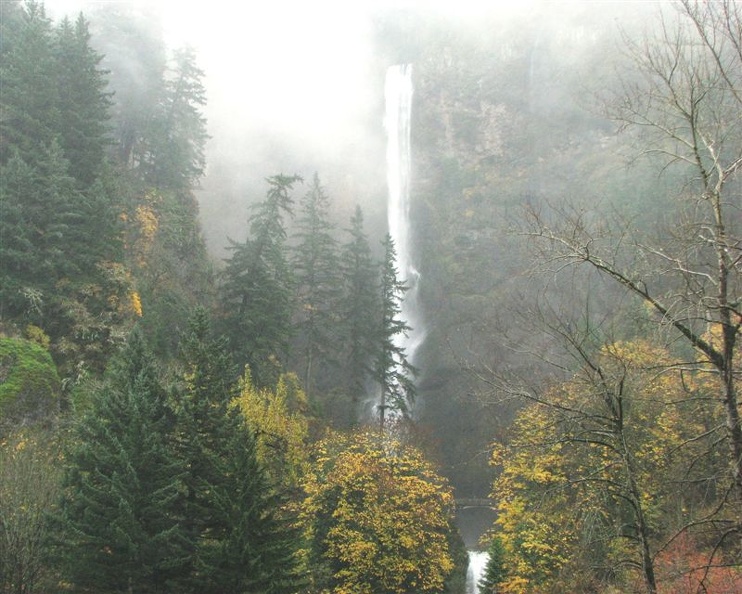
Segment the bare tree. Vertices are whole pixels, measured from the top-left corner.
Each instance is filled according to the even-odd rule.
[[[0,592],[11,594],[29,594],[43,590],[42,582],[50,577],[51,571],[46,564],[48,551],[44,548],[48,545],[50,533],[49,515],[59,494],[59,473],[55,466],[54,447],[49,446],[49,435],[40,437],[36,431],[26,428],[0,438]]]
[[[733,500],[742,503],[742,430],[739,413],[737,345],[742,318],[741,227],[738,171],[742,161],[742,7],[733,1],[704,2],[682,0],[676,14],[664,13],[657,38],[626,43],[636,69],[610,106],[610,113],[624,129],[637,133],[645,154],[661,158],[661,168],[678,167],[686,182],[673,230],[659,241],[646,241],[634,236],[627,224],[615,233],[588,223],[584,212],[561,210],[555,219],[534,208],[528,212],[526,233],[545,243],[551,261],[561,264],[588,264],[639,297],[656,315],[657,321],[674,329],[701,356],[698,365],[717,373],[720,384],[719,400],[725,415]],[[728,525],[726,535],[740,534],[740,518]]]

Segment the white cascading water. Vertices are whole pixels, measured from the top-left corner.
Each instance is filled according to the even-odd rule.
[[[413,90],[412,77],[412,64],[391,66],[387,71],[385,87],[385,126],[387,137],[387,149],[386,153],[388,196],[388,228],[397,250],[397,267],[400,278],[406,283],[408,289],[401,304],[401,317],[412,329],[408,336],[399,335],[397,346],[404,347],[408,362],[415,365],[415,355],[425,338],[425,331],[418,301],[420,275],[413,260],[410,212],[411,200],[410,189],[411,167],[411,123]],[[478,594],[480,580],[484,573],[488,557],[487,552],[469,551],[466,594]]]
[[[480,551],[469,551],[469,564],[467,572],[466,587],[466,594],[479,594],[479,582],[483,576],[485,571],[488,559],[488,553]]]
[[[385,112],[384,125],[387,137],[386,159],[388,194],[387,208],[388,228],[396,249],[399,280],[403,280],[408,288],[401,304],[401,317],[411,329],[408,336],[400,335],[396,336],[396,345],[404,349],[408,362],[414,365],[414,355],[424,338],[418,310],[418,289],[420,274],[413,264],[411,256],[410,208],[411,144],[410,137],[413,87],[412,82],[412,65],[393,65],[387,69],[385,85]],[[380,393],[373,398],[363,403],[362,415],[367,418],[376,418],[380,402]]]
[[[385,90],[387,149],[386,155],[388,194],[388,228],[397,250],[397,267],[400,279],[406,283],[408,289],[401,304],[401,317],[412,329],[408,336],[398,335],[398,346],[404,347],[408,362],[414,365],[416,352],[424,340],[425,334],[419,309],[418,294],[420,275],[414,264],[412,257],[413,252],[410,215],[411,139],[411,122],[413,89],[412,78],[412,65],[394,65],[387,70]]]

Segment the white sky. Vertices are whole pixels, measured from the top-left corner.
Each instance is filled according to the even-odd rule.
[[[276,120],[277,125],[294,129],[300,124],[309,134],[316,135],[331,121],[341,122],[356,115],[354,111],[365,109],[367,102],[364,65],[368,63],[370,12],[391,7],[423,6],[464,17],[481,12],[484,7],[511,7],[523,10],[534,4],[536,0],[500,2],[489,0],[243,0],[211,0],[195,2],[187,0],[155,0],[161,12],[167,44],[173,49],[189,43],[196,49],[200,65],[206,70],[210,120],[214,121],[214,114],[230,113],[233,117],[243,111],[265,114],[263,119]],[[120,2],[152,6],[155,2],[139,0],[46,0],[45,5],[51,16],[74,15],[80,10],[91,14],[98,5]]]
[[[221,234],[240,238],[244,232],[238,229],[245,194],[263,191],[243,188],[279,171],[292,172],[299,162],[299,173],[309,177],[317,169],[330,192],[345,203],[367,200],[383,189],[385,174],[383,170],[382,122],[369,132],[369,114],[376,114],[384,85],[371,70],[371,15],[378,10],[422,7],[439,11],[451,18],[476,20],[484,12],[531,14],[549,0],[198,0],[44,0],[48,14],[56,20],[65,14],[73,18],[81,9],[91,19],[101,4],[124,3],[159,8],[167,45],[171,50],[189,44],[196,50],[198,62],[206,74],[208,128],[212,139],[207,146],[207,174],[202,195],[202,214],[218,243]],[[580,2],[560,0],[559,6]]]

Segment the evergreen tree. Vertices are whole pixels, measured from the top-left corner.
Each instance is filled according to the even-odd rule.
[[[500,591],[500,586],[505,580],[506,575],[505,570],[505,550],[502,542],[500,538],[495,536],[492,540],[488,549],[488,557],[484,573],[479,582],[479,589],[482,594],[498,594]]]
[[[55,42],[55,69],[59,104],[58,111],[59,117],[57,131],[64,154],[69,162],[69,174],[84,187],[89,186],[100,174],[106,146],[110,141],[107,135],[108,131],[109,109],[111,105],[110,94],[105,91],[107,85],[106,72],[99,67],[102,57],[90,45],[91,36],[87,22],[81,14],[73,25],[66,17],[57,28]]]
[[[339,308],[341,319],[340,323],[342,334],[341,342],[344,354],[344,367],[347,371],[346,376],[346,388],[355,404],[366,396],[366,383],[373,375],[374,346],[380,315],[380,307],[377,289],[378,283],[378,272],[373,260],[368,240],[364,230],[363,213],[361,207],[357,206],[348,230],[351,239],[342,247],[340,264],[341,268],[343,292]]]
[[[200,594],[221,594],[225,592],[263,592],[271,594],[292,594],[303,583],[297,570],[296,544],[299,534],[277,515],[278,505],[264,470],[257,461],[254,435],[236,410],[232,408],[223,420],[227,433],[222,456],[215,456],[212,461],[223,480],[208,492],[213,522],[211,529],[200,537],[193,592]]]
[[[166,73],[160,100],[139,149],[139,164],[143,178],[156,187],[178,190],[187,189],[201,177],[205,166],[204,147],[207,139],[206,122],[201,109],[206,105],[205,89],[202,83],[204,72],[197,67],[195,53],[191,47],[175,52],[172,69]]]
[[[70,370],[63,368],[67,362],[81,363],[102,372],[114,346],[112,329],[129,321],[128,305],[131,295],[131,286],[122,280],[120,260],[122,247],[119,232],[120,221],[115,214],[111,187],[100,179],[84,192],[78,190],[74,179],[67,174],[68,164],[58,143],[54,140],[49,148],[42,147],[34,160],[36,165],[30,165],[16,153],[0,171],[0,312],[5,319],[22,327],[33,324],[42,328],[52,341],[51,349],[63,374]]]
[[[175,416],[167,403],[167,394],[160,384],[149,352],[139,332],[135,331],[131,336],[106,385],[95,394],[90,411],[83,418],[75,431],[66,460],[64,495],[60,505],[61,542],[58,550],[62,557],[68,580],[81,590],[108,593],[168,591],[170,581],[181,571],[186,558],[184,533],[172,511],[174,504],[182,490],[181,477],[184,468],[172,455],[170,444]]]
[[[235,368],[226,352],[224,341],[213,339],[210,335],[210,323],[206,311],[199,307],[192,316],[187,333],[181,339],[182,359],[185,367],[184,386],[178,397],[178,415],[177,448],[178,456],[185,461],[189,472],[184,478],[186,496],[182,514],[190,541],[195,545],[200,534],[210,529],[213,520],[210,516],[210,503],[206,497],[209,485],[218,484],[220,477],[218,470],[214,465],[214,458],[218,458],[224,447],[224,425],[229,403],[236,394],[235,385],[237,375]]]
[[[122,2],[101,4],[94,13],[94,27],[96,48],[105,56],[102,63],[109,72],[109,90],[115,93],[115,100],[111,112],[112,119],[111,123],[118,162],[126,168],[135,169],[149,161],[144,149],[145,139],[151,137],[149,126],[156,121],[157,107],[164,96],[164,74],[166,67],[166,54],[161,25],[147,6]]]
[[[74,208],[77,196],[72,179],[66,174],[67,164],[57,143],[53,141],[49,147],[41,147],[33,160],[34,165],[29,164],[17,152],[1,170],[2,176],[0,187],[0,238],[3,249],[0,268],[2,310],[13,317],[33,313],[35,318],[27,320],[39,325],[43,324],[42,310],[38,303],[30,306],[27,294],[34,293],[48,301],[56,290],[58,281],[76,272],[75,257],[79,255],[69,237],[73,227],[80,224],[80,219]]]
[[[0,100],[5,116],[0,123],[0,239],[4,251],[0,260],[0,311],[9,319],[22,324],[32,323],[41,326],[52,339],[55,351],[61,337],[75,333],[70,329],[83,317],[96,318],[105,308],[93,312],[95,297],[108,289],[100,264],[113,262],[119,255],[118,219],[106,184],[92,182],[104,176],[103,155],[108,98],[102,91],[105,81],[97,66],[100,58],[89,46],[90,37],[85,20],[81,16],[74,27],[67,19],[54,31],[41,5],[30,1],[16,16],[20,16],[0,68]],[[78,332],[73,342],[88,341],[95,334],[97,342],[109,334],[105,332]],[[110,292],[99,300],[110,305]]]
[[[294,280],[287,261],[285,215],[291,215],[293,202],[289,193],[295,183],[302,180],[297,176],[276,175],[266,179],[270,186],[265,200],[256,205],[254,213],[250,220],[250,237],[243,243],[231,242],[232,256],[227,260],[222,291],[222,309],[231,349],[239,364],[249,364],[256,386],[275,385],[280,371],[280,360],[286,356],[292,331],[291,316],[293,309]]]
[[[399,344],[400,335],[406,336],[411,329],[404,320],[400,319],[401,309],[401,301],[407,288],[404,282],[399,280],[396,265],[396,250],[392,236],[388,232],[383,243],[384,251],[384,258],[381,269],[380,291],[381,299],[381,316],[374,365],[375,379],[381,390],[379,408],[381,429],[384,427],[387,409],[405,417],[409,411],[409,406],[415,398],[415,387],[411,378],[417,370],[408,362],[404,347]]]
[[[43,147],[48,148],[57,135],[59,118],[58,107],[58,90],[56,84],[56,66],[53,49],[52,25],[44,10],[43,4],[32,1],[26,3],[21,26],[13,37],[13,42],[3,56],[0,72],[0,105],[4,114],[0,121],[0,164],[5,164],[17,152],[28,165],[35,165]]]
[[[4,2],[0,2],[0,58],[4,58],[4,55],[13,47],[17,40],[23,27],[25,16],[25,12],[20,0],[8,0]]]
[[[234,368],[227,353],[225,340],[212,338],[206,311],[199,308],[192,318],[188,333],[183,341],[183,355],[186,366],[186,385],[180,396],[177,451],[187,470],[184,476],[185,491],[180,512],[190,546],[189,570],[183,577],[180,587],[190,592],[211,593],[260,591],[277,593],[295,591],[295,567],[292,534],[275,516],[271,490],[264,472],[257,461],[254,436],[248,429],[237,409],[229,405],[235,395]]]
[[[296,324],[300,338],[304,385],[307,397],[311,398],[318,371],[336,362],[337,343],[336,330],[337,324],[336,313],[339,296],[339,267],[336,241],[332,235],[333,228],[328,215],[329,199],[320,183],[319,176],[315,174],[312,183],[301,204],[301,215],[298,220],[298,243],[295,250],[294,268],[297,279],[298,318]]]

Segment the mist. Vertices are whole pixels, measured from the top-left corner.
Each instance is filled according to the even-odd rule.
[[[545,2],[493,3],[485,8],[479,1],[435,1],[338,3],[331,1],[308,3],[286,0],[258,5],[216,1],[206,5],[174,2],[50,0],[44,3],[51,17],[74,16],[81,11],[90,21],[95,35],[96,14],[121,4],[141,12],[158,25],[168,50],[189,46],[195,49],[199,65],[204,71],[208,102],[205,112],[211,138],[206,147],[207,170],[198,191],[203,229],[211,251],[220,255],[229,238],[244,240],[249,204],[263,197],[265,177],[278,173],[299,174],[307,178],[317,171],[335,204],[337,220],[347,221],[356,204],[362,205],[371,229],[384,227],[386,193],[384,164],[383,89],[384,70],[396,57],[374,55],[374,20],[391,12],[410,20],[423,13],[481,30],[482,22],[515,20],[539,22]],[[580,3],[561,3],[567,13]]]
[[[386,137],[384,126],[384,79],[389,65],[413,62],[412,151],[412,233],[423,279],[422,305],[438,323],[420,357],[426,372],[422,401],[451,441],[443,447],[452,452],[482,447],[461,445],[476,421],[486,434],[492,422],[468,403],[467,419],[456,401],[468,399],[471,391],[446,348],[491,360],[508,358],[500,343],[501,329],[494,329],[530,262],[505,229],[525,201],[565,197],[593,201],[595,186],[589,182],[595,171],[608,171],[626,185],[617,169],[624,166],[612,151],[610,126],[583,107],[610,70],[622,31],[640,28],[658,5],[650,2],[559,2],[533,1],[483,4],[479,1],[319,3],[283,1],[257,6],[214,1],[207,6],[165,2],[85,2],[50,0],[46,6],[55,19],[82,10],[89,18],[95,42],[96,14],[124,5],[142,13],[155,25],[169,50],[191,45],[205,76],[209,140],[206,146],[206,172],[197,191],[201,226],[210,251],[217,260],[227,256],[229,240],[246,240],[250,205],[264,199],[267,177],[281,173],[310,179],[316,171],[333,204],[332,218],[338,230],[346,228],[357,203],[363,207],[366,232],[377,251],[387,228]],[[489,479],[486,473],[456,460],[457,484],[471,480],[471,492],[484,492]],[[463,418],[459,432],[451,423],[452,418]],[[306,191],[299,185],[293,194],[297,198]]]

